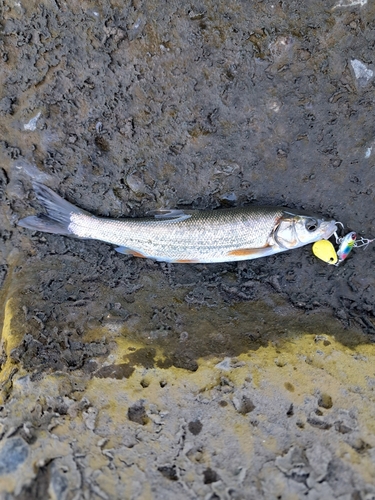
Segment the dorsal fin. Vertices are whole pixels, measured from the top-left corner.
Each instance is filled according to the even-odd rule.
[[[151,216],[152,216],[156,219],[165,220],[170,220],[172,219],[178,221],[182,221],[187,219],[190,218],[192,214],[186,211],[178,209],[161,209],[154,211],[150,212],[146,215]]]

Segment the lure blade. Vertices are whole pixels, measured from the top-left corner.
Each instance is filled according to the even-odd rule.
[[[316,257],[329,264],[333,265],[338,262],[338,258],[335,249],[333,245],[330,241],[326,240],[321,240],[316,242],[315,242],[312,248],[313,252]]]

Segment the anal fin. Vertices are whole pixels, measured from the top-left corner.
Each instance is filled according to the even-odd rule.
[[[127,255],[131,255],[137,257],[143,258],[147,258],[147,256],[137,251],[124,246],[119,246],[121,247],[115,247],[115,251],[116,251],[119,253]]]

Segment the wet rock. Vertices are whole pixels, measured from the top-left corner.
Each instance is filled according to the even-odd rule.
[[[140,195],[145,194],[149,192],[148,188],[139,174],[135,173],[131,174],[129,174],[126,178],[126,182],[129,187],[135,194]]]
[[[12,115],[13,113],[13,109],[14,101],[15,100],[10,97],[4,97],[4,98],[0,100],[0,113],[8,114]]]
[[[366,86],[371,80],[372,79],[374,74],[373,70],[369,69],[363,62],[357,59],[352,59],[350,62],[351,67],[354,73],[354,75],[360,87]]]
[[[331,423],[321,415],[320,416],[315,414],[316,415],[311,415],[307,418],[307,422],[312,426],[323,430],[327,430],[331,428],[332,427],[332,423]]]
[[[290,417],[294,415],[294,408],[293,404],[291,404],[288,409],[286,413],[287,416]]]
[[[233,403],[237,411],[242,414],[245,415],[251,412],[255,409],[255,406],[250,398],[251,397],[245,396],[247,395],[243,395],[239,397],[236,397],[238,396],[233,397]]]
[[[220,480],[220,478],[218,474],[213,470],[211,468],[207,468],[203,473],[204,479],[203,478],[204,484],[211,484],[216,482]]]
[[[191,356],[187,353],[178,352],[172,357],[172,361],[173,365],[177,368],[181,368],[186,370],[194,372],[194,371],[198,370],[198,364],[196,360]]]
[[[158,471],[165,477],[170,480],[175,481],[177,481],[179,478],[177,472],[177,470],[176,465],[171,466],[165,465],[167,466],[162,466],[158,467]]]
[[[96,136],[94,140],[95,144],[100,150],[104,152],[108,152],[110,150],[110,146],[108,141],[102,136]]]
[[[63,500],[67,498],[69,490],[69,482],[66,476],[66,469],[61,470],[55,465],[54,461],[51,466],[51,477],[49,485],[49,491],[54,495],[56,499]]]
[[[43,466],[39,467],[35,478],[29,485],[23,487],[19,495],[17,495],[17,500],[27,500],[33,498],[44,498],[48,497],[48,491],[50,483],[50,466]],[[60,492],[63,493],[64,489],[59,487]],[[64,494],[62,497],[57,498],[64,498]]]
[[[8,177],[5,170],[1,168],[0,169],[0,200],[3,200],[5,193],[5,191],[9,182]],[[4,232],[2,237],[4,240],[6,232],[5,234]]]
[[[33,180],[44,182],[81,207],[102,216],[140,216],[158,208],[218,208],[224,206],[277,205],[324,214],[369,238],[373,229],[373,47],[373,12],[365,0],[337,0],[333,9],[322,9],[320,2],[240,2],[223,5],[208,1],[188,6],[178,2],[129,2],[118,7],[105,0],[97,9],[93,3],[65,8],[63,3],[8,2],[2,13],[1,61],[0,282],[2,286],[0,452],[8,440],[23,439],[28,457],[11,472],[0,474],[0,490],[9,498],[119,498],[165,498],[165,482],[171,499],[185,494],[195,498],[327,498],[364,498],[373,494],[372,386],[375,285],[372,244],[365,253],[356,249],[338,269],[316,261],[309,246],[262,259],[224,264],[173,265],[117,254],[109,244],[30,232],[15,226],[20,218],[41,210],[30,188]]]
[[[97,409],[93,407],[89,407],[87,410],[82,412],[82,416],[85,424],[88,429],[90,430],[94,430],[96,426],[96,419],[98,414],[98,410]]]
[[[28,445],[33,444],[37,440],[37,436],[35,428],[31,423],[32,422],[25,422],[19,434],[24,440]]]
[[[203,427],[202,423],[198,420],[193,421],[189,422],[188,427],[189,431],[194,435],[198,435],[201,431]]]
[[[4,475],[8,474],[13,473],[25,462],[29,455],[29,448],[23,439],[15,437],[5,440],[0,448],[0,475]]]
[[[101,378],[112,378],[120,380],[124,378],[129,378],[134,371],[134,367],[126,363],[121,363],[123,364],[111,365],[105,366],[94,372],[94,376]]]
[[[327,447],[323,446],[319,443],[315,443],[312,447],[307,448],[305,452],[308,462],[312,469],[313,475],[313,482],[321,482],[325,477],[327,473],[328,466],[332,458],[332,454]],[[312,477],[308,479],[311,483]]]
[[[289,477],[295,481],[300,483],[304,483],[310,475],[310,471],[306,457],[302,450],[297,447],[292,447],[284,456],[276,458],[275,463],[276,466]]]
[[[145,425],[148,423],[149,419],[147,416],[145,408],[142,403],[138,403],[128,408],[127,416],[128,414],[128,419],[133,422],[137,423],[141,425]]]
[[[319,398],[318,401],[318,405],[323,408],[328,409],[332,408],[333,404],[331,396],[325,393],[322,393]]]

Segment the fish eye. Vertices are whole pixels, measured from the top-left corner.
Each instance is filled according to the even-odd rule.
[[[306,221],[305,226],[308,232],[314,232],[318,227],[318,221],[312,218]]]

